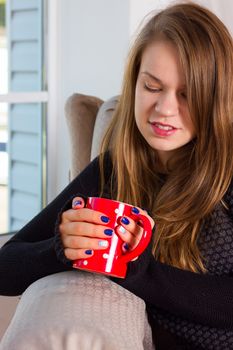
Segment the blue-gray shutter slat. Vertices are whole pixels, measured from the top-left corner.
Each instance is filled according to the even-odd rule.
[[[43,109],[41,103],[25,104],[11,104],[9,108],[9,214],[9,231],[17,231],[42,209],[42,202],[43,146],[43,117],[42,113]],[[42,80],[43,65],[42,58],[43,49],[42,30],[43,26],[42,17],[42,5],[43,0],[11,0],[7,2],[8,10],[9,44],[9,91],[25,92],[42,91]]]

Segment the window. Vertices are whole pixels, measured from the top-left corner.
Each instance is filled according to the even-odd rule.
[[[8,155],[6,151],[7,137],[7,103],[0,103],[0,233],[7,232],[7,202],[8,204],[7,195],[8,169]],[[7,93],[7,65],[6,30],[5,2],[5,1],[1,0],[0,3],[0,78],[0,93]]]
[[[47,45],[44,31],[46,19],[46,1],[40,0],[7,0],[0,0],[0,73],[1,77],[0,88],[0,196],[0,233],[16,232],[40,211],[45,201],[45,192],[46,176],[45,172],[46,138],[46,110],[48,98],[48,94],[45,88],[46,65],[44,59]]]

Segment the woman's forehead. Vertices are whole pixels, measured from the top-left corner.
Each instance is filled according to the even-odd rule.
[[[170,41],[166,40],[156,40],[146,47],[142,55],[140,67],[140,74],[146,75],[153,80],[157,80],[158,83],[160,81],[164,83],[169,82],[172,80],[180,85],[185,85],[185,77],[183,69],[180,60],[179,54],[177,49],[174,44]]]

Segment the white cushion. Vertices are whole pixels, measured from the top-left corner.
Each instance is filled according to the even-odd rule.
[[[31,285],[23,294],[11,323],[2,340],[0,346],[0,350],[23,350],[27,349],[34,350],[138,350],[153,350],[152,343],[151,330],[147,320],[144,301],[104,276],[75,270],[51,275],[41,279]]]

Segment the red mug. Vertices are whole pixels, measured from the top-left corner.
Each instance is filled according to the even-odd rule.
[[[108,222],[107,226],[112,228],[114,232],[112,236],[106,239],[109,243],[108,247],[103,250],[94,250],[94,254],[88,259],[78,259],[73,262],[73,267],[79,269],[113,276],[121,278],[125,277],[127,269],[127,263],[139,256],[145,249],[149,243],[151,238],[152,232],[150,220],[145,216],[141,214],[134,214],[132,211],[133,206],[119,201],[97,197],[89,197],[86,203],[86,207],[103,213],[104,214],[109,217],[110,221]],[[124,242],[114,229],[120,225],[120,220],[123,216],[127,216],[140,223],[143,228],[143,233],[137,246],[132,250],[128,252],[123,252],[122,247]]]

